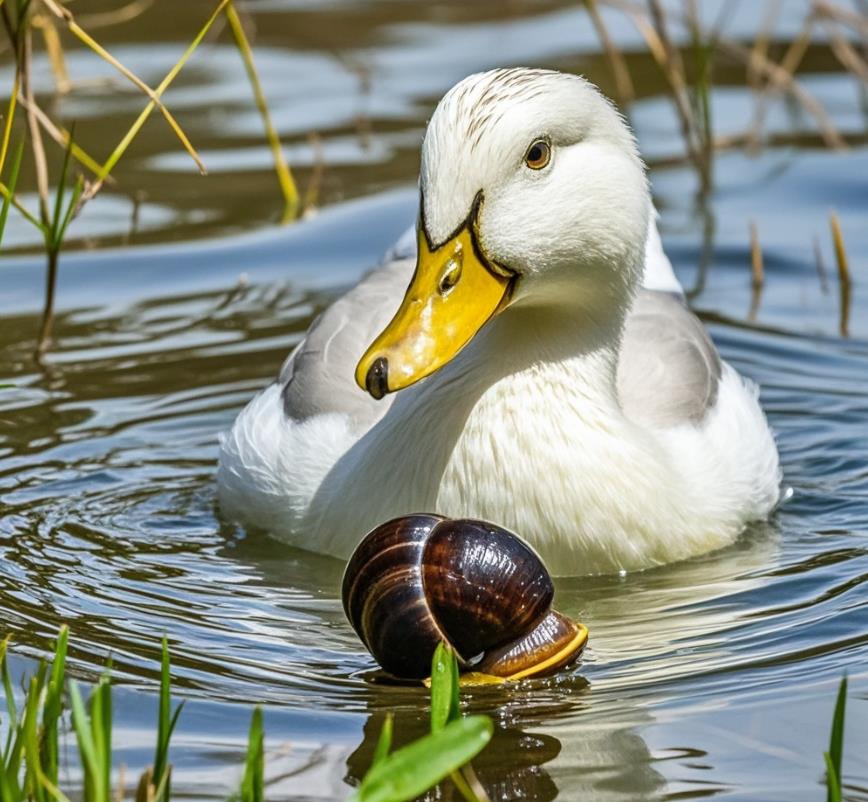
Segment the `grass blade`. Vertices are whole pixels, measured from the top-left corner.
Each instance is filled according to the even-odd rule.
[[[836,213],[832,212],[830,216],[830,224],[839,276],[839,280],[842,285],[850,283],[850,275],[848,259],[839,220]]]
[[[99,697],[101,701],[101,716],[94,722],[100,730],[100,737],[102,749],[101,762],[102,773],[100,778],[102,799],[106,802],[110,802],[111,798],[112,740],[113,710],[110,679],[105,675],[98,686]]]
[[[98,173],[100,169],[100,164],[77,144],[70,142],[70,133],[62,127],[55,124],[39,106],[34,103],[32,108],[38,122],[49,136],[62,148],[71,147],[73,157],[81,164],[94,174]],[[23,96],[19,96],[19,101],[26,110],[31,108]]]
[[[52,216],[50,233],[51,247],[57,248],[60,244],[58,237],[58,233],[61,223],[62,217],[63,201],[68,175],[73,138],[72,134],[65,150],[55,198],[54,210]]]
[[[57,29],[51,17],[40,13],[38,21],[41,30],[45,47],[54,76],[56,89],[61,95],[70,91],[72,85],[70,80],[63,49]]]
[[[161,674],[160,690],[158,708],[158,726],[157,741],[154,760],[154,772],[155,782],[158,783],[166,768],[167,762],[168,730],[171,718],[170,681],[170,662],[167,638],[164,634],[162,641]]]
[[[45,777],[53,786],[57,786],[59,765],[58,726],[62,711],[66,659],[68,647],[68,626],[62,626],[58,635],[53,663],[42,714],[42,726],[43,730],[41,750],[41,759]]]
[[[144,124],[154,109],[159,99],[181,70],[199,45],[219,15],[227,5],[230,0],[222,0],[177,62],[154,91],[154,95],[157,100],[151,99],[115,148],[100,170],[95,183],[89,187],[85,194],[86,200],[94,196]]]
[[[20,88],[20,74],[17,69],[15,76],[6,115],[3,133],[2,144],[0,144],[0,172],[2,172],[8,152],[17,99]]]
[[[827,789],[827,802],[842,802],[843,798],[839,778],[836,772],[832,757],[828,752],[824,752],[824,757],[826,765]]]
[[[437,647],[432,659],[431,680],[431,732],[437,732],[441,730],[450,722],[458,718],[460,714],[459,705],[459,683],[457,658],[452,650],[441,642]]]
[[[16,729],[18,721],[17,716],[17,710],[11,680],[8,669],[8,665],[6,657],[11,636],[8,634],[0,644],[0,676],[2,676],[2,681],[6,703],[7,712],[9,717],[9,728],[10,734]]]
[[[92,692],[90,702],[90,724],[96,762],[96,771],[93,777],[90,792],[86,796],[89,802],[109,802],[111,794],[110,789],[111,755],[111,719],[112,711],[110,686],[108,677],[104,674]]]
[[[284,157],[279,137],[273,125],[265,97],[253,59],[252,50],[239,17],[232,1],[226,7],[225,14],[237,46],[242,57],[255,98],[256,103],[262,117],[267,139],[272,152],[276,172],[285,203],[284,212],[281,219],[283,223],[289,222],[297,216],[299,203],[299,196],[297,188]]]
[[[9,180],[9,187],[10,195],[4,195],[3,200],[2,207],[0,207],[0,244],[2,242],[9,211],[14,194],[18,179],[23,156],[24,144],[23,139],[18,145],[12,164]]]
[[[57,238],[58,246],[62,243],[69,225],[79,207],[78,205],[84,189],[84,178],[79,175],[73,188],[67,208],[57,234]]]
[[[245,770],[241,786],[241,802],[264,802],[264,737],[262,713],[261,707],[257,707],[254,711],[251,721],[249,733]]]
[[[391,747],[393,735],[393,715],[389,713],[385,717],[383,724],[373,756],[372,768],[381,763],[389,754]]]
[[[152,775],[152,781],[157,790],[154,796],[154,800],[168,800],[171,794],[170,789],[171,765],[169,761],[169,748],[171,739],[184,703],[179,704],[172,713],[171,706],[171,693],[170,656],[167,637],[164,635],[162,642],[161,673],[160,691],[158,707],[158,731]]]
[[[25,767],[25,788],[27,792],[28,799],[37,802],[45,802],[44,788],[40,780],[42,774],[39,748],[38,727],[39,700],[41,693],[41,683],[38,676],[32,678],[27,692],[23,726],[23,736]]]
[[[848,680],[845,675],[840,682],[832,723],[829,751],[825,755],[827,766],[827,783],[828,789],[827,802],[836,802],[841,799],[841,771],[843,751],[845,715]],[[837,797],[833,793],[833,783],[837,790]]]
[[[0,180],[0,194],[11,203],[25,219],[42,232],[43,236],[47,236],[49,232],[48,228],[33,215],[4,183]]]
[[[91,732],[90,724],[78,686],[75,681],[71,681],[69,687],[73,729],[75,730],[81,762],[85,772],[85,798],[90,802],[107,802],[97,798],[93,789],[95,780],[99,775],[99,765],[95,746]]]
[[[196,164],[201,173],[205,174],[205,168],[188,138],[174,117],[162,103],[160,99],[160,92],[153,90],[106,50],[77,23],[69,10],[60,6],[53,0],[43,0],[44,4],[55,16],[64,21],[72,34],[101,58],[111,65],[145,94],[158,106],[165,119]]]
[[[478,754],[490,740],[493,732],[493,725],[489,718],[482,716],[469,716],[449,723],[442,730],[428,735],[394,752],[370,770],[351,799],[355,802],[407,802],[426,791],[458,769]]]

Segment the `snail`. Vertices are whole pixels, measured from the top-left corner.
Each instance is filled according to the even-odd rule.
[[[555,589],[544,564],[531,547],[510,531],[480,520],[450,519],[434,514],[415,514],[388,521],[369,532],[351,556],[343,577],[342,594],[345,613],[357,634],[384,670],[395,677],[413,679],[429,677],[432,655],[441,640],[456,652],[462,671],[471,671],[512,680],[550,674],[576,660],[587,642],[587,629],[550,608]]]

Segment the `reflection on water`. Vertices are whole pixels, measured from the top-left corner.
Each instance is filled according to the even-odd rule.
[[[386,710],[395,710],[398,743],[422,733],[428,724],[424,690],[370,683],[372,663],[344,619],[338,594],[342,565],[225,525],[215,510],[216,437],[253,393],[269,381],[315,315],[368,268],[414,217],[418,141],[434,100],[455,78],[490,64],[526,62],[586,71],[606,85],[609,76],[579,9],[568,3],[302,3],[272,0],[255,4],[265,88],[304,185],[312,159],[306,132],[318,129],[326,159],[325,200],[356,197],[290,229],[237,233],[275,217],[279,204],[258,124],[231,49],[213,42],[168,101],[214,169],[205,189],[178,156],[172,136],[155,123],[140,147],[121,163],[120,184],[79,236],[125,236],[131,203],[124,186],[146,191],[134,244],[211,236],[209,241],[67,256],[62,266],[56,349],[42,370],[31,363],[42,279],[38,260],[6,257],[0,313],[0,381],[16,385],[0,394],[0,629],[12,631],[20,655],[43,654],[62,621],[73,630],[72,673],[93,678],[110,652],[123,685],[118,702],[124,737],[118,755],[131,773],[148,762],[154,688],[159,637],[170,636],[177,691],[188,699],[175,746],[175,786],[190,797],[219,796],[237,783],[250,702],[266,703],[271,798],[340,799],[365,771]],[[582,664],[566,676],[468,693],[466,709],[495,716],[496,738],[475,766],[493,798],[636,800],[728,795],[733,799],[817,799],[835,680],[847,669],[859,694],[865,690],[868,467],[868,284],[864,280],[868,249],[868,150],[821,151],[784,108],[769,107],[769,126],[787,140],[756,155],[721,153],[711,207],[697,212],[690,171],[669,165],[677,126],[652,63],[635,53],[641,76],[632,116],[643,150],[662,164],[651,173],[668,251],[726,358],[761,384],[792,494],[774,518],[720,553],[638,574],[557,581],[557,607],[588,624],[592,636]],[[196,0],[133,25],[106,29],[102,38],[148,81],[161,74],[210,2]],[[119,136],[140,100],[108,106],[93,90],[59,100],[88,148],[98,152]],[[846,133],[864,123],[848,98],[852,87],[826,49],[812,47],[806,85],[829,96],[835,121]],[[868,785],[868,734],[857,696],[848,723],[847,783]],[[855,276],[848,299],[839,296],[828,237],[828,209],[837,205]],[[753,109],[741,77],[724,64],[714,106],[732,127]],[[765,285],[751,317],[749,227],[755,221],[765,260]],[[84,53],[71,52],[70,71],[85,78],[102,68]],[[829,275],[818,275],[815,238]],[[28,241],[19,227],[9,242]],[[164,45],[143,47],[155,35]]]
[[[474,763],[474,771],[490,798],[510,802],[523,799],[547,802],[558,796],[558,788],[544,765],[557,757],[562,749],[559,739],[540,733],[529,733],[513,727],[497,726],[491,744]],[[347,781],[354,786],[359,782],[369,768],[386,713],[378,712],[370,715],[365,724],[363,740],[347,759]],[[414,719],[412,715],[396,716],[394,723],[396,735],[394,742],[395,749],[429,732],[427,719]],[[461,799],[456,790],[449,788],[446,799]],[[435,798],[433,792],[425,798]]]

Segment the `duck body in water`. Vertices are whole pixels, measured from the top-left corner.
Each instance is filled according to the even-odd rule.
[[[749,522],[767,517],[779,500],[780,472],[777,450],[753,385],[721,359],[703,326],[688,308],[658,236],[645,171],[634,138],[620,114],[590,83],[577,76],[543,70],[507,69],[472,75],[451,89],[434,112],[423,142],[416,248],[405,246],[321,315],[286,362],[277,381],[251,401],[221,441],[218,477],[221,508],[230,516],[302,548],[346,558],[367,531],[388,518],[419,511],[486,519],[519,533],[533,545],[556,575],[642,569],[714,550],[733,542]]]

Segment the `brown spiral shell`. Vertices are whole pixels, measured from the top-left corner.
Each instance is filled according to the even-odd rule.
[[[554,670],[575,658],[584,646],[583,629],[549,608],[555,591],[549,575],[537,554],[517,536],[488,522],[469,519],[448,519],[434,514],[415,514],[388,521],[367,535],[351,557],[344,575],[342,593],[345,612],[357,634],[384,669],[399,678],[427,678],[433,653],[440,640],[452,646],[464,668],[504,676],[540,674],[535,665]]]

